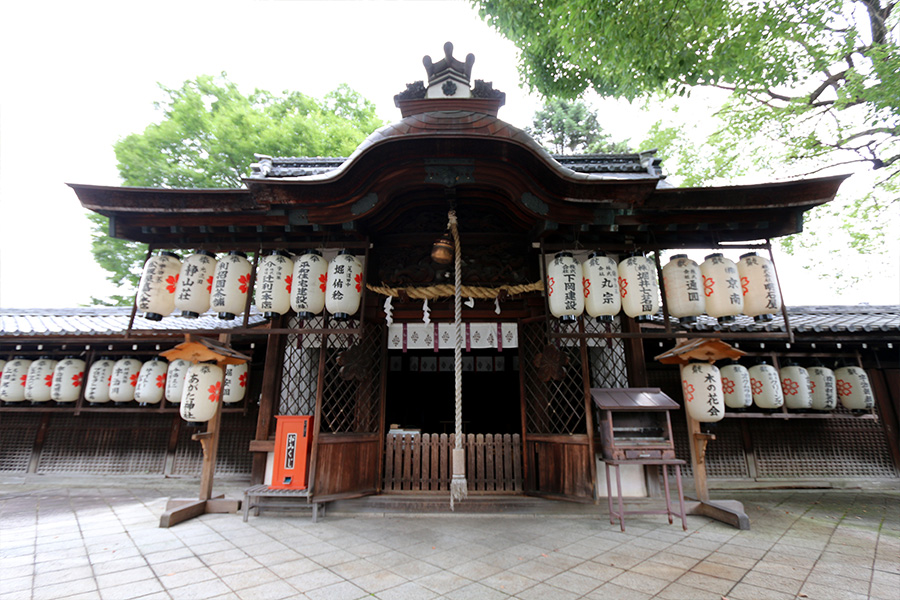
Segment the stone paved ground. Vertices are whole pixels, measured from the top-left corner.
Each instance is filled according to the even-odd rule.
[[[604,506],[580,515],[526,515],[379,516],[332,513],[314,525],[306,516],[267,512],[244,523],[239,515],[207,515],[165,530],[157,526],[169,496],[186,497],[196,493],[195,483],[141,480],[113,486],[106,480],[61,483],[43,479],[0,482],[0,599],[253,599],[308,598],[312,600],[374,598],[388,600],[444,598],[457,599],[672,599],[751,600],[900,598],[900,491],[789,491],[719,492],[715,496],[742,500],[751,519],[751,531],[740,531],[702,517],[688,517],[688,532],[658,516],[629,517],[625,534],[609,523]],[[240,497],[241,484],[216,485],[230,497]]]

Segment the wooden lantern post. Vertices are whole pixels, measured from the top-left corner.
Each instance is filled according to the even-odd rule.
[[[743,506],[739,501],[729,500],[718,500],[714,502],[710,500],[707,479],[705,456],[708,443],[715,440],[715,435],[701,431],[700,422],[693,418],[685,406],[685,414],[690,444],[690,456],[696,494],[698,502],[686,512],[698,514],[726,523],[743,530],[749,530],[749,518],[744,511]],[[737,359],[746,353],[712,337],[683,340],[670,350],[655,357],[660,363],[683,365],[688,364],[691,359],[712,362],[724,359]]]
[[[212,490],[219,442],[222,413],[220,400],[214,416],[206,425],[206,431],[192,435],[192,439],[201,443],[203,455],[200,490],[198,499],[169,499],[166,510],[160,518],[160,528],[167,528],[200,515],[210,513],[236,513],[240,505],[240,500],[224,498],[224,495],[212,496]],[[230,335],[224,334],[219,336],[218,342],[206,338],[187,335],[184,343],[160,354],[169,360],[182,359],[195,363],[213,361],[222,368],[229,364],[240,364],[248,361],[249,357],[232,350],[228,345]]]

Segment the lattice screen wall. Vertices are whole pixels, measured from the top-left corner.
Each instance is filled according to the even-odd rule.
[[[278,413],[280,415],[314,415],[315,409],[321,342],[321,335],[303,334],[292,334],[287,336],[285,347]],[[321,328],[325,326],[324,317],[320,316],[305,322],[303,326],[311,328]],[[299,328],[302,322],[294,314],[287,325],[292,328]]]
[[[328,334],[327,340],[321,412],[320,431],[330,433],[370,433],[378,431],[381,388],[380,386],[383,360],[386,351],[385,328],[382,323],[366,323],[361,337],[345,334]]]
[[[41,415],[36,414],[10,413],[3,415],[0,430],[0,472],[26,472],[31,456],[36,434],[41,420]]]

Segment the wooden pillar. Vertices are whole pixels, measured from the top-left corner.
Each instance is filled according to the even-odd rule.
[[[638,337],[623,338],[625,352],[626,366],[628,377],[629,387],[647,387],[647,375],[645,358],[642,338]],[[632,318],[627,317],[623,315],[620,320],[623,333],[640,333],[640,325]]]
[[[272,428],[273,417],[276,411],[277,400],[281,387],[281,378],[283,370],[283,358],[286,336],[279,334],[269,334],[267,341],[263,380],[260,398],[257,424],[254,441],[259,442],[267,442]],[[251,483],[255,485],[263,483],[265,475],[267,452],[263,451],[254,451],[251,474]],[[284,317],[278,317],[273,323],[273,327],[283,327]]]

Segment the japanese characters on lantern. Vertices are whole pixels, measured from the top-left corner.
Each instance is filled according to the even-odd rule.
[[[778,371],[771,365],[761,362],[760,364],[754,365],[748,369],[751,379],[751,386],[754,404],[758,407],[764,409],[775,409],[779,408],[784,404],[784,400],[781,383]]]
[[[618,270],[616,261],[602,252],[593,252],[582,264],[584,283],[584,302],[586,314],[600,321],[610,321],[621,311],[621,297],[618,285]]]
[[[767,258],[759,256],[755,253],[748,253],[741,256],[737,265],[743,291],[744,313],[758,321],[764,321],[771,320],[773,315],[781,309],[781,297],[773,264]]]
[[[258,264],[255,288],[255,302],[258,309],[267,318],[285,314],[290,309],[291,292],[294,264],[286,251],[276,250],[262,258]]]
[[[219,318],[225,320],[232,320],[238,315],[244,312],[249,291],[252,267],[243,252],[233,251],[219,260],[216,266],[213,282],[210,304],[212,310],[218,313]]]
[[[53,374],[58,361],[42,356],[39,360],[33,361],[29,367],[25,387],[25,400],[29,400],[34,404],[38,404],[48,402],[51,398],[51,393]]]
[[[163,398],[165,389],[168,367],[168,363],[163,359],[158,357],[143,363],[140,370],[134,392],[134,398],[141,406],[159,404]]]
[[[357,312],[361,301],[362,279],[362,266],[355,256],[343,250],[329,263],[326,290],[325,307],[335,320],[340,321],[347,320]]]
[[[25,401],[25,388],[28,372],[31,365],[32,361],[23,357],[17,357],[7,362],[0,377],[0,400],[11,404]]]
[[[126,404],[134,400],[135,389],[142,364],[140,360],[130,357],[118,359],[113,366],[112,373],[109,385],[109,399],[118,404]]]
[[[136,301],[137,309],[144,313],[144,317],[150,320],[158,321],[175,311],[175,294],[182,264],[178,255],[167,251],[162,251],[158,255],[150,257],[145,264],[138,288]]]
[[[693,419],[700,422],[716,422],[724,418],[724,406],[722,390],[722,383],[719,369],[714,365],[704,362],[692,362],[681,367],[682,384],[686,410]]]
[[[583,274],[581,265],[570,252],[558,252],[550,262],[547,268],[547,293],[550,312],[555,317],[564,322],[573,322],[583,313],[585,300],[583,285]]]
[[[805,410],[811,408],[812,404],[812,400],[810,392],[810,382],[809,375],[806,369],[792,362],[786,363],[780,370],[780,375],[785,406],[789,409],[798,410]]]
[[[186,373],[180,409],[180,414],[183,419],[190,422],[207,422],[213,418],[220,403],[224,373],[223,369],[215,364],[199,363],[191,366]]]
[[[165,391],[165,397],[167,402],[177,404],[181,402],[185,377],[192,363],[183,359],[175,359],[169,363],[166,380]]]
[[[694,323],[697,317],[705,312],[705,299],[700,268],[695,261],[691,260],[684,254],[675,254],[662,269],[665,296],[669,314],[680,319],[683,323]]]
[[[836,379],[834,371],[821,364],[808,367],[812,402],[812,409],[822,411],[829,411],[834,410],[837,406],[837,398]]]
[[[84,379],[86,365],[85,361],[73,356],[69,356],[58,362],[54,371],[51,389],[51,399],[61,404],[72,403],[77,401],[80,395]]]
[[[93,405],[104,404],[110,401],[110,385],[115,361],[107,357],[102,357],[92,363],[89,369],[84,394],[85,400]]]
[[[745,409],[751,406],[753,402],[750,373],[747,368],[737,362],[723,366],[720,371],[722,381],[724,401],[726,407],[740,410]]]
[[[214,254],[205,250],[198,250],[183,261],[176,287],[174,302],[175,309],[180,310],[183,317],[196,318],[209,309],[214,275],[217,263]]]
[[[294,265],[291,298],[291,307],[301,319],[309,319],[321,313],[325,306],[328,267],[328,263],[317,250],[310,250],[295,259]]]
[[[708,315],[716,318],[722,323],[733,322],[735,316],[743,313],[743,294],[739,272],[735,263],[720,253],[714,253],[706,257],[700,268],[703,282],[706,310]]]
[[[238,364],[228,364],[225,368],[222,396],[222,401],[228,404],[237,403],[243,400],[246,394],[248,381],[248,364],[245,362]]]
[[[835,369],[836,387],[838,397],[842,405],[846,408],[853,411],[860,411],[871,410],[874,406],[875,400],[871,385],[865,370],[857,366],[843,366]]]
[[[618,266],[619,286],[623,309],[626,315],[632,318],[643,318],[657,313],[660,305],[658,285],[654,261],[642,255],[636,255],[621,261]]]

